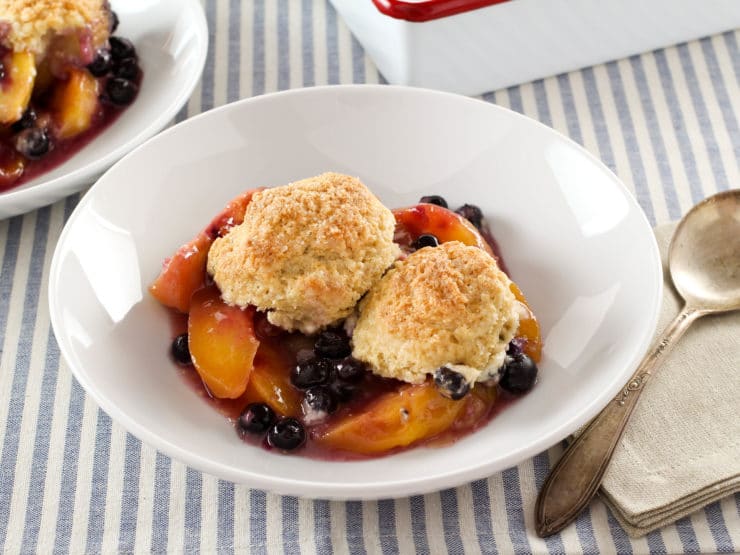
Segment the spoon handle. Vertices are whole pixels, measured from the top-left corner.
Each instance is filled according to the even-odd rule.
[[[597,491],[610,460],[642,391],[647,379],[694,320],[706,312],[685,305],[684,308],[665,330],[653,348],[648,352],[627,384],[616,398],[610,402],[567,448],[547,478],[538,496],[535,511],[536,531],[542,538],[558,532],[573,521],[588,504]]]

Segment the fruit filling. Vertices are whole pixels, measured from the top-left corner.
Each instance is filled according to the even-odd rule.
[[[503,261],[480,209],[469,203],[452,212],[442,196],[424,196],[417,205],[389,211],[355,178],[329,173],[280,187],[250,190],[236,198],[200,233],[165,261],[162,271],[150,287],[153,297],[177,314],[170,354],[185,376],[211,404],[232,421],[240,438],[281,453],[293,452],[317,458],[349,460],[387,455],[418,445],[447,445],[485,425],[500,410],[535,386],[542,349],[539,326],[523,294],[503,270]]]
[[[106,0],[4,0],[0,5],[0,191],[17,186],[65,161],[113,121],[136,97],[142,76],[135,47],[129,40],[114,35],[118,25],[118,19]]]

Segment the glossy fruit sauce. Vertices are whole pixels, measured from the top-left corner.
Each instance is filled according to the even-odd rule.
[[[0,192],[9,190],[24,184],[54,169],[68,160],[98,136],[118,118],[122,111],[110,106],[102,105],[91,127],[86,131],[72,138],[56,142],[54,148],[45,156],[37,160],[23,159],[22,155],[16,152],[12,140],[12,134],[6,129],[0,129]]]
[[[289,453],[323,460],[358,460],[383,456],[421,445],[430,446],[448,445],[488,423],[494,416],[519,397],[502,389],[499,385],[477,384],[462,400],[454,401],[441,396],[430,379],[422,385],[413,385],[365,372],[357,382],[344,384],[349,399],[340,403],[337,409],[316,422],[307,422],[303,392],[291,383],[291,373],[298,362],[311,356],[317,338],[284,331],[270,324],[263,313],[255,312],[253,322],[254,334],[259,341],[246,391],[236,399],[220,399],[212,395],[192,365],[176,364],[183,378],[201,398],[226,417],[239,431],[238,418],[247,405],[255,402],[268,404],[279,417],[295,417],[305,425],[307,439],[304,445]],[[479,246],[497,258],[503,268],[501,254],[484,221],[478,221],[476,226],[447,209],[431,204],[420,204],[409,208],[393,210],[397,223],[395,239],[405,253],[412,252],[414,242],[421,234],[433,234],[441,241],[456,240]],[[540,360],[542,347],[538,324],[519,289],[513,285],[520,313],[520,326],[511,348],[522,352],[536,362]],[[188,315],[172,312],[173,338],[188,331]],[[235,222],[220,215],[204,232],[203,238],[216,236],[214,228],[227,229]],[[264,436],[241,432],[239,436],[249,443],[282,452],[271,447]],[[398,423],[398,412],[408,417],[408,422]],[[397,436],[406,434],[405,425],[410,435],[399,444]],[[395,445],[388,445],[388,434],[396,438]],[[200,286],[213,287],[206,276]],[[245,202],[244,197],[239,197],[228,206]],[[409,442],[413,434],[424,437]]]

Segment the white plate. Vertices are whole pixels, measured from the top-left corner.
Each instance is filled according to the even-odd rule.
[[[656,243],[642,211],[618,179],[584,149],[547,127],[508,110],[468,98],[425,90],[382,86],[348,86],[297,90],[241,101],[194,118],[167,131],[131,153],[103,176],[80,203],[62,234],[52,264],[50,280],[51,317],[60,348],[78,380],[102,408],[136,436],[173,457],[216,476],[281,493],[326,498],[377,498],[432,491],[483,477],[516,464],[559,441],[595,415],[620,389],[648,346],[656,323],[661,289],[661,269]],[[281,184],[329,170],[358,175],[390,207],[413,204],[424,194],[444,194],[453,206],[468,202],[479,204],[491,222],[513,276],[527,295],[543,327],[545,344],[540,381],[532,392],[501,413],[489,425],[447,448],[415,448],[392,457],[359,462],[326,462],[268,452],[242,443],[229,423],[188,388],[167,356],[172,334],[168,314],[146,292],[166,256],[206,225],[229,199],[249,187]]]
[[[201,75],[205,62],[208,44],[208,31],[204,12],[199,0],[111,0],[111,6],[119,14],[120,26],[116,34],[131,39],[136,45],[144,75],[140,92],[135,102],[109,127],[67,161],[48,172],[16,188],[0,193],[0,218],[16,215],[56,201],[89,185],[116,161],[165,127],[174,117],[190,96]]]

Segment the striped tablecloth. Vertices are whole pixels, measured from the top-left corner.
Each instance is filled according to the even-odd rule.
[[[740,495],[727,498],[644,538],[631,541],[600,501],[563,533],[543,541],[533,534],[533,506],[538,488],[561,451],[560,445],[490,478],[434,494],[374,502],[331,502],[278,496],[213,478],[172,460],[127,434],[87,397],[61,358],[49,324],[47,289],[49,264],[61,227],[78,200],[78,195],[56,204],[0,223],[0,545],[7,552],[140,552],[247,551],[277,553],[387,553],[596,552],[645,553],[731,552],[740,550]],[[740,185],[738,162],[740,158],[740,75],[739,32],[729,33],[487,94],[485,99],[531,116],[575,139],[600,158],[627,184],[653,224],[677,219],[696,202],[717,191]],[[382,83],[378,72],[326,0],[205,0],[211,44],[203,80],[178,120],[230,101],[287,88],[336,83]]]

